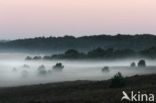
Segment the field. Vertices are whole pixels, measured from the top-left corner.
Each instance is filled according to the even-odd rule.
[[[0,91],[0,103],[121,103],[122,92],[123,90],[127,92],[128,93],[131,91],[137,92],[139,91],[142,93],[151,93],[156,94],[156,80],[155,82],[156,75],[144,75],[140,76],[136,75],[137,76],[130,77],[126,77],[126,86],[122,88],[117,88],[113,89],[109,87],[110,81],[111,80],[103,81],[77,81],[71,82],[53,83],[36,85],[28,86],[13,87],[9,87],[1,88]]]

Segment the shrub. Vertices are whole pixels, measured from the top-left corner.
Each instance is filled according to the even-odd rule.
[[[38,74],[41,75],[46,75],[47,73],[46,69],[44,65],[40,65],[42,66],[38,67]]]
[[[132,62],[130,66],[131,67],[136,67],[136,66],[135,62]]]
[[[41,60],[43,58],[40,56],[37,56],[33,57],[33,60]]]
[[[53,66],[53,70],[58,70],[59,71],[63,69],[65,67],[61,64],[63,63],[55,63],[57,64]]]
[[[27,60],[32,60],[32,57],[28,56],[24,59]]]
[[[146,65],[146,64],[145,60],[140,60],[138,63],[138,67],[145,67]]]
[[[113,88],[120,88],[125,86],[125,79],[119,71],[111,80],[110,87]]]
[[[108,66],[104,66],[106,67],[102,68],[102,72],[109,72],[109,67]]]

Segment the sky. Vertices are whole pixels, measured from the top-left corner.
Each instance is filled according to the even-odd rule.
[[[10,39],[25,38],[43,36],[57,36],[72,35],[76,36],[91,35],[106,34],[110,34],[114,35],[119,33],[124,34],[138,34],[145,33],[156,34],[156,0],[0,0],[0,39]]]

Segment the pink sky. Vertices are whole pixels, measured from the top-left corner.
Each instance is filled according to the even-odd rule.
[[[156,0],[0,0],[0,39],[10,39],[28,37],[43,36],[55,36],[72,35],[79,36],[84,35],[107,34],[128,33],[132,34],[139,33],[149,33],[156,34]]]

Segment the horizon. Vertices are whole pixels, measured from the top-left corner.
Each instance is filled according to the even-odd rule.
[[[0,0],[0,16],[1,14],[0,20],[1,24],[0,25],[1,30],[0,33],[0,39],[11,39],[28,38],[44,36],[62,36],[66,35],[81,36],[87,35],[104,34],[112,34],[114,35],[119,33],[124,34],[143,34],[145,33],[156,34],[156,19],[155,21],[156,16],[155,12],[156,8],[156,0],[144,0],[140,1],[134,0],[102,0],[104,1],[98,0],[80,0],[76,1],[70,0],[24,0],[16,0],[12,1],[8,0]]]
[[[62,37],[69,36],[77,38],[83,37],[88,36],[86,37],[95,36],[100,36],[104,35],[109,36],[115,36],[119,35],[130,36],[143,35],[149,35],[156,36],[155,34],[146,33],[140,34],[139,33],[135,34],[123,34],[120,33],[116,34],[103,34],[89,35],[80,35],[82,36],[69,35],[55,36],[50,35],[48,36],[41,36],[27,37],[20,38],[10,39],[0,39],[0,43],[2,41],[8,41],[21,40],[29,39],[40,38],[45,37],[43,38],[48,38],[52,37],[53,38],[57,38]]]

